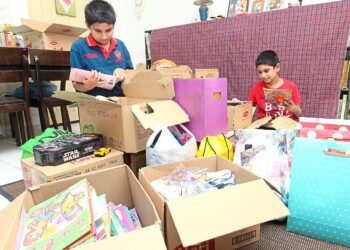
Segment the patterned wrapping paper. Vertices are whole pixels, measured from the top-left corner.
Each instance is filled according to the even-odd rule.
[[[267,49],[274,49],[279,55],[282,67],[279,75],[296,83],[302,96],[302,108],[304,116],[331,118],[335,118],[337,114],[341,78],[350,22],[350,1],[340,1],[336,2],[299,7],[250,15],[241,15],[233,17],[154,30],[151,37],[150,45],[153,62],[160,59],[165,58],[172,60],[178,65],[189,65],[192,69],[201,68],[219,68],[220,76],[228,78],[228,98],[237,98],[241,100],[247,100],[249,92],[253,84],[259,80],[255,67],[255,59],[260,52]]]
[[[297,131],[292,129],[268,130],[258,129],[239,129],[234,131],[234,143],[235,149],[233,162],[265,179],[281,194],[280,198],[287,206],[288,202],[291,168],[293,152],[294,139],[297,134]]]
[[[331,138],[350,142],[350,120],[330,119],[311,118],[305,117],[301,117],[298,125],[299,133],[299,137],[302,137],[314,139],[331,139]]]

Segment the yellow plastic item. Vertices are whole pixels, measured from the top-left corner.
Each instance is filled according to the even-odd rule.
[[[103,147],[97,150],[94,150],[94,155],[97,157],[103,157],[111,152],[111,148],[107,148]]]
[[[231,161],[233,161],[233,146],[231,142],[222,134],[220,134],[216,136],[207,136],[203,138],[201,142],[196,156],[199,157],[209,156],[214,155],[219,155],[230,160]]]

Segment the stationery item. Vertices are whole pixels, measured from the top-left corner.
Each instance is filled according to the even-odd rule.
[[[113,89],[117,81],[117,77],[113,75],[101,74],[103,73],[96,72],[97,75],[98,73],[99,78],[99,82],[98,87],[110,90]],[[86,79],[89,79],[93,73],[92,71],[82,70],[84,69],[71,68],[69,79],[74,82],[81,82]]]

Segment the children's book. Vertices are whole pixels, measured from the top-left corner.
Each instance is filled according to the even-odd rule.
[[[20,247],[23,235],[23,230],[24,226],[25,218],[27,214],[24,208],[22,208],[19,220],[17,234],[16,239],[15,250],[21,249],[20,248]]]
[[[131,220],[135,229],[141,229],[142,227],[142,225],[137,212],[136,208],[133,208],[129,210],[131,218]]]
[[[125,208],[126,207],[121,204],[120,204],[116,206],[111,205],[111,206],[118,216],[121,222],[125,228],[126,228],[127,232],[133,231],[134,229],[131,219],[128,215],[128,213]],[[111,204],[113,203],[108,203]]]
[[[23,239],[21,243],[20,249],[63,249],[79,239],[88,233],[92,231],[92,213],[90,199],[90,193],[89,184],[85,178],[75,184],[52,197],[30,208],[25,219],[23,231]]]
[[[263,89],[264,91],[265,99],[266,101],[276,105],[284,105],[282,104],[286,101],[290,101],[292,98],[292,90],[288,89],[273,89],[265,88]]]
[[[112,207],[108,205],[109,209],[110,209],[111,227],[111,231],[113,236],[115,236],[123,234],[127,232],[127,230],[119,218],[119,217],[115,211]]]
[[[106,229],[110,227],[107,224],[105,227],[104,221],[108,221],[108,212],[107,208],[106,195],[104,194],[99,196],[98,195],[99,202],[103,207],[104,213],[101,213],[101,216],[97,216],[99,217],[94,216],[95,238],[95,240],[99,240],[103,239],[107,237],[106,234],[107,230]],[[99,211],[102,212],[102,209]]]

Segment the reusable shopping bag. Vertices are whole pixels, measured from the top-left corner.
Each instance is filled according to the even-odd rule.
[[[223,157],[232,161],[233,159],[233,146],[231,142],[226,138],[224,134],[219,134],[216,136],[207,136],[203,138],[201,142],[197,153],[197,157],[201,157],[215,155],[220,155]]]
[[[235,163],[252,172],[258,176],[265,179],[269,183],[276,193],[287,206],[288,202],[288,199],[292,158],[294,139],[298,131],[291,129],[266,130],[262,129],[239,129],[234,131],[234,148],[235,146],[234,163]]]
[[[343,245],[350,247],[350,158],[350,143],[340,141],[303,138],[295,138],[293,159],[292,166],[292,176],[290,186],[289,208],[291,213],[287,221],[287,231]],[[330,154],[326,152],[344,149],[349,155],[343,154]]]
[[[34,146],[42,143],[51,141],[66,137],[68,136],[75,135],[75,133],[69,131],[63,130],[59,130],[52,128],[46,128],[46,129],[42,134],[37,136],[34,138],[29,140],[21,146],[22,152],[22,159],[32,157],[34,156],[33,149]]]

